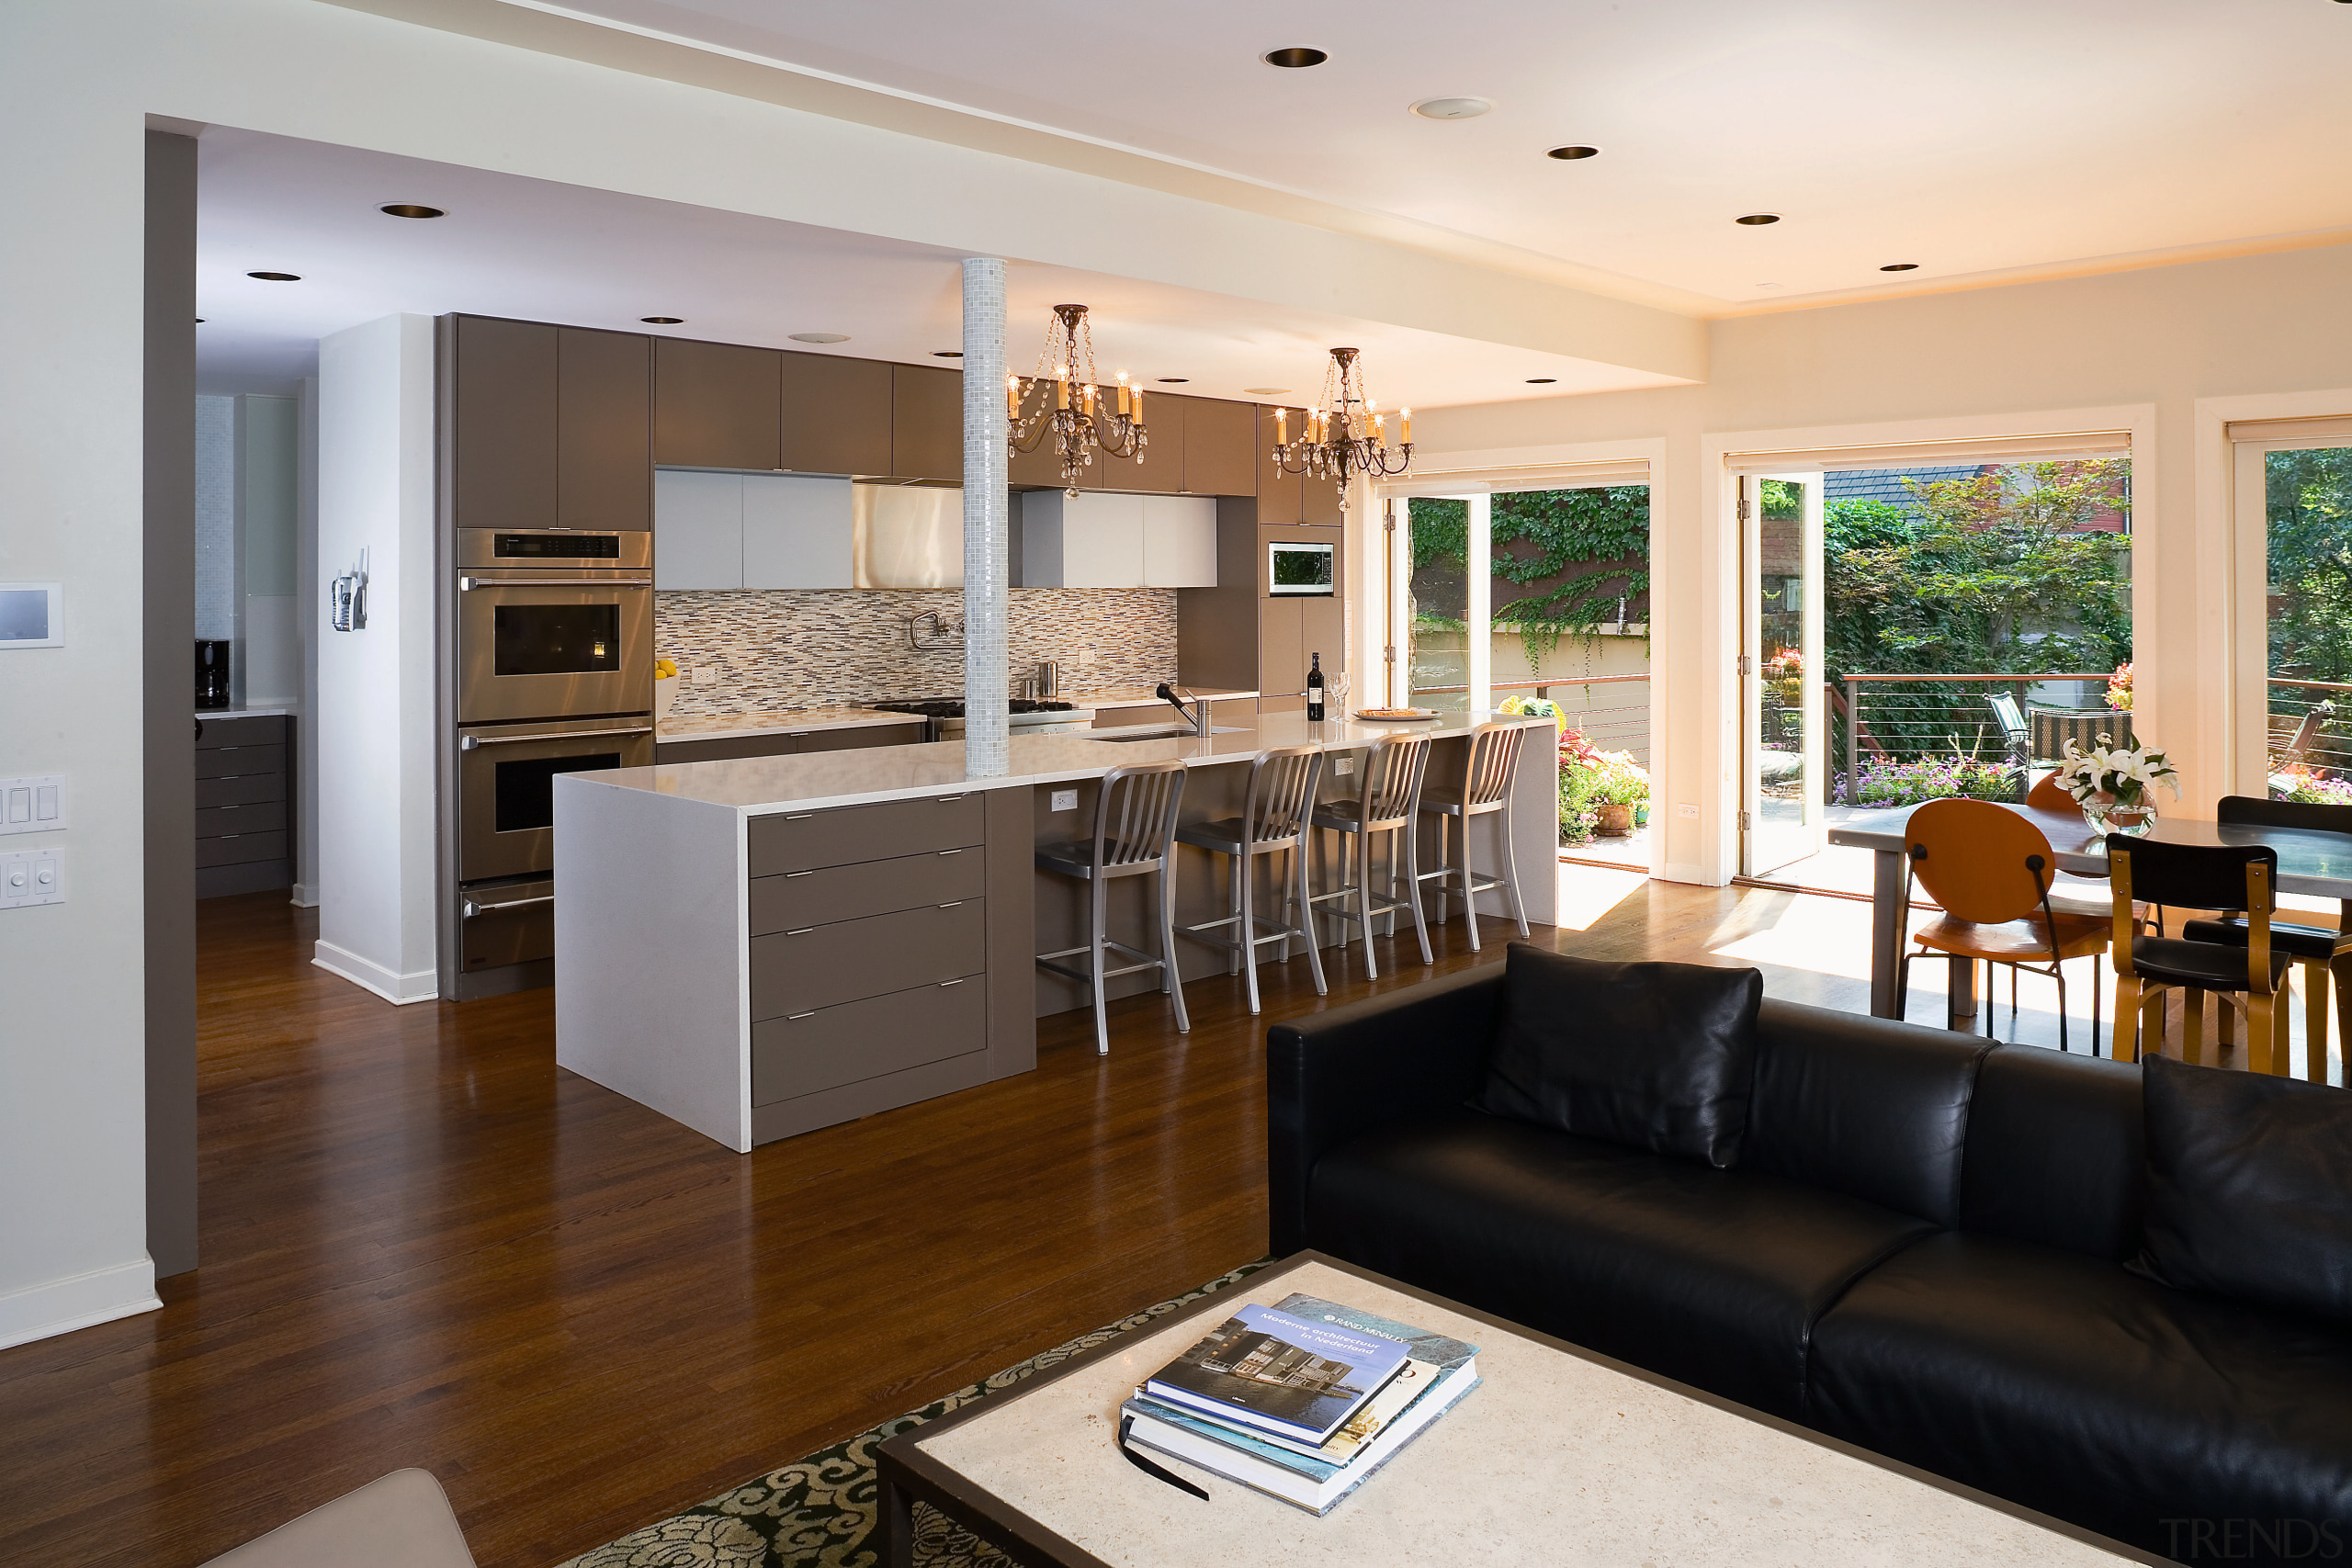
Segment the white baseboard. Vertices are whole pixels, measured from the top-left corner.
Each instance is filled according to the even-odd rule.
[[[137,1260],[33,1286],[0,1296],[0,1349],[159,1308],[162,1304],[155,1295],[153,1264],[143,1257]]]
[[[313,964],[399,1006],[437,999],[437,972],[432,969],[399,975],[321,939],[315,943]]]
[[[1724,882],[1707,874],[1704,868],[1694,863],[1665,863],[1656,874],[1661,880],[1703,886],[1724,886]]]
[[[289,902],[295,907],[308,908],[319,907],[320,901],[318,890],[315,886],[298,882],[291,886]]]

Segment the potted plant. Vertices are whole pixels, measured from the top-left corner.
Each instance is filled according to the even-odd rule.
[[[1627,836],[1633,830],[1634,807],[1649,799],[1649,781],[1646,773],[1625,750],[1601,754],[1598,774],[1589,797],[1597,810],[1597,832],[1603,837]]]
[[[2110,735],[2101,734],[2097,746],[2086,751],[2070,739],[2066,743],[2064,758],[2055,776],[2081,807],[2087,821],[2098,831],[2143,835],[2152,829],[2156,816],[2153,791],[2158,783],[2168,786],[2177,799],[2179,795],[2178,773],[2161,749],[2143,744],[2114,749]]]

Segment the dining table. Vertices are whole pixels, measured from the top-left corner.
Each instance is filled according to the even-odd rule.
[[[2341,1038],[2352,1043],[2352,834],[2160,816],[2146,837],[2158,841],[2190,845],[2267,846],[2278,852],[2278,892],[2339,900],[2339,933],[2329,965]],[[1907,910],[1906,825],[1913,807],[1854,809],[1827,829],[1828,843],[1874,851],[1870,1011],[1878,1017],[1901,1017],[1899,983]],[[2079,813],[1996,802],[2034,823],[2050,841],[2060,870],[2102,879],[2109,874],[2105,838]],[[1966,994],[1955,994],[1951,1014],[1958,1028],[1975,1010]],[[1974,965],[1955,965],[1955,987],[1967,985]]]

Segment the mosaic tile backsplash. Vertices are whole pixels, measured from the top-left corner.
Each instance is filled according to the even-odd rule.
[[[965,678],[960,647],[918,652],[908,646],[907,617],[931,612],[960,621],[961,591],[662,591],[656,593],[656,651],[677,661],[683,676],[671,712],[682,717],[961,694]],[[1088,590],[1011,589],[1009,664],[1016,680],[1039,660],[1057,661],[1064,691],[1152,685],[1175,677],[1178,643],[1177,591],[1165,589]],[[1096,662],[1080,663],[1089,649]]]

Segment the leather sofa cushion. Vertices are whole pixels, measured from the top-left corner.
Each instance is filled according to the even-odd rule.
[[[1725,1168],[1737,1163],[1753,1078],[1755,1021],[1763,989],[1760,971],[1654,962],[1611,963],[1582,959],[1514,942],[1508,949],[1502,1014],[1477,1109],[1569,1133]]]
[[[1661,1374],[1792,1419],[1802,1406],[1808,1336],[1814,1321],[1863,1269],[1933,1227],[1872,1205],[1743,1169],[1723,1170],[1461,1109],[1419,1123],[1365,1135],[1334,1148],[1317,1164],[1306,1200],[1306,1245]]]
[[[2220,1549],[2192,1554],[2194,1520],[2232,1521],[2244,1549],[2251,1522],[2334,1522],[2342,1546],[2352,1550],[2352,1338],[2312,1322],[2171,1290],[2108,1262],[2004,1238],[1944,1232],[1906,1248],[1858,1280],[1815,1327],[1805,1421],[1828,1434],[2170,1557],[2219,1560]]]
[[[2022,1045],[2003,1045],[1984,1056],[1968,1109],[1960,1229],[2051,1246],[2121,1264],[2139,1250],[2144,1171],[2141,1070],[2131,1064]]]
[[[2143,1249],[2132,1268],[2163,1283],[2315,1315],[2352,1329],[2352,1091],[2265,1075],[2205,1067],[2153,1056],[2143,1064],[2148,1185]]]

